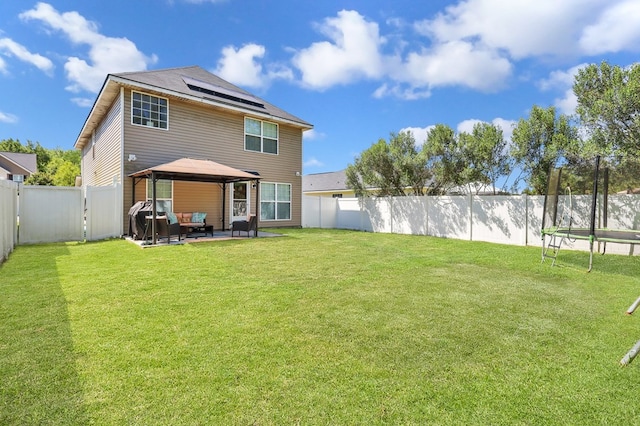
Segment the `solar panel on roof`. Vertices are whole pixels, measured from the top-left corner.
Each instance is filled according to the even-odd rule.
[[[185,76],[181,76],[184,82],[192,90],[221,98],[238,102],[262,108],[264,108],[264,104],[257,98],[251,95],[202,81]]]

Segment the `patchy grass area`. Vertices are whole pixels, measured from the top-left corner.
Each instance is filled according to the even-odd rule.
[[[593,273],[587,274],[588,253],[563,251],[557,267],[539,263],[540,249],[410,236],[322,230],[282,230],[284,237],[204,243],[143,249],[125,241],[19,246],[0,270],[0,424],[474,424],[634,424],[640,414],[636,388],[640,380],[640,361],[622,369],[617,362],[640,337],[640,319],[623,313],[640,294],[640,257],[597,256]]]

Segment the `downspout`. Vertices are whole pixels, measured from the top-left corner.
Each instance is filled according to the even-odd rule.
[[[157,242],[156,235],[156,218],[157,214],[156,207],[156,174],[153,170],[151,175],[152,183],[152,217],[151,221],[152,239],[152,243],[154,246]]]

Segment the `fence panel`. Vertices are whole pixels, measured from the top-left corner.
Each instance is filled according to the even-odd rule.
[[[20,193],[20,223],[18,240],[20,244],[48,242],[75,241],[83,240],[84,204],[82,188],[66,187],[24,186]]]
[[[436,196],[430,198],[428,206],[428,225],[427,235],[448,238],[467,240],[471,240],[470,219],[470,204],[471,196]]]
[[[473,196],[472,221],[472,239],[475,241],[483,241],[497,243],[520,245],[526,245],[527,241],[527,203],[526,196],[495,196],[487,197]]]
[[[118,184],[113,186],[91,187],[86,187],[86,239],[90,241],[120,236],[122,233],[122,209],[119,196],[122,187]]]
[[[302,208],[303,212],[302,219],[303,227],[332,228],[336,228],[337,213],[338,211],[337,207],[338,199],[336,198],[309,196],[302,196]]]
[[[6,259],[13,250],[17,242],[18,191],[19,185],[14,182],[4,180],[0,180],[0,264]]]
[[[347,229],[367,231],[373,231],[370,222],[366,223],[363,223],[363,213],[359,199],[355,198],[341,198],[337,200],[337,207],[335,227],[339,229]]]
[[[363,199],[351,198],[334,199],[307,196],[303,208],[303,226],[316,226],[327,228],[349,229],[376,232],[411,234],[519,245],[530,245],[537,246],[541,244],[541,224],[544,196],[517,195],[513,196],[468,196],[447,196],[367,198]],[[609,195],[608,229],[640,229],[640,195]],[[586,228],[590,227],[591,195],[570,196],[561,195],[558,204],[558,217],[571,215],[573,227]],[[634,254],[634,245],[608,243],[606,248],[609,253]],[[565,239],[562,246],[566,249],[589,250],[589,241]],[[597,214],[597,227],[604,227],[602,203],[599,199]]]
[[[413,235],[427,235],[427,197],[413,196],[406,197],[397,197],[393,198],[392,203],[391,215],[392,223],[391,227],[393,233]]]

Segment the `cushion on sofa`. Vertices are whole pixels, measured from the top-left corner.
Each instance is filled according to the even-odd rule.
[[[204,223],[206,218],[207,213],[203,212],[194,212],[191,219],[192,223]]]
[[[176,214],[172,212],[168,212],[166,213],[169,223],[171,224],[178,223],[178,220]]]
[[[176,216],[179,222],[182,223],[191,223],[192,221],[192,213],[178,212],[180,213],[176,213]]]

